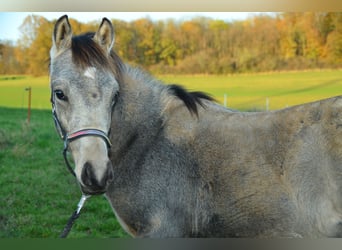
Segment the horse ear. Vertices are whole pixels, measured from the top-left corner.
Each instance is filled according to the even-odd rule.
[[[53,33],[53,45],[58,53],[61,49],[64,49],[68,48],[71,46],[72,32],[71,26],[69,22],[68,17],[66,14],[58,19],[55,25]]]
[[[106,18],[103,18],[103,19],[99,27],[99,28],[94,37],[94,39],[109,55],[114,43],[114,29],[111,22]]]

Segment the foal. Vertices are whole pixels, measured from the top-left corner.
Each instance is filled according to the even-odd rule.
[[[338,237],[342,235],[341,219],[342,159],[342,98],[338,97],[272,112],[248,113],[232,111],[216,104],[205,94],[198,92],[188,92],[178,85],[167,86],[140,70],[124,64],[112,49],[114,42],[114,30],[110,21],[104,18],[96,33],[73,36],[67,16],[63,16],[56,23],[53,33],[53,45],[51,49],[51,88],[54,111],[61,134],[75,161],[74,171],[83,193],[90,195],[103,194],[107,197],[119,222],[128,233],[136,237]]]

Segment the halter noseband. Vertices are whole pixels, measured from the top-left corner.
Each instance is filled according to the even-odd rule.
[[[89,136],[94,136],[102,138],[106,143],[107,147],[110,148],[112,144],[111,143],[106,133],[101,130],[93,128],[82,129],[72,133],[68,134],[62,126],[57,116],[57,114],[55,108],[54,103],[52,103],[52,113],[56,129],[59,134],[61,138],[64,142],[63,155],[65,162],[71,174],[76,177],[76,175],[67,158],[67,152],[70,141],[71,142],[82,137]]]

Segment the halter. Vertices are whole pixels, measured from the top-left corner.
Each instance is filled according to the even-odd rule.
[[[111,143],[106,133],[101,130],[93,128],[82,129],[72,133],[68,134],[62,126],[59,120],[56,112],[54,103],[52,101],[52,113],[56,129],[60,136],[63,141],[64,141],[63,156],[68,169],[72,175],[76,177],[76,175],[67,158],[67,152],[70,141],[71,142],[82,137],[89,136],[94,136],[102,138],[106,143],[107,147],[110,148],[112,144]]]

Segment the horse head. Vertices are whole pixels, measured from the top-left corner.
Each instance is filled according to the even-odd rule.
[[[51,100],[57,128],[65,143],[65,149],[70,151],[75,164],[73,171],[80,185],[82,191],[87,194],[100,194],[105,192],[113,177],[113,168],[108,156],[108,148],[110,144],[108,134],[110,130],[112,110],[119,92],[119,72],[120,62],[114,63],[112,48],[114,43],[114,30],[110,21],[104,17],[96,33],[89,33],[73,37],[72,29],[67,16],[63,16],[56,22],[52,37],[52,47],[50,51],[50,74]]]

